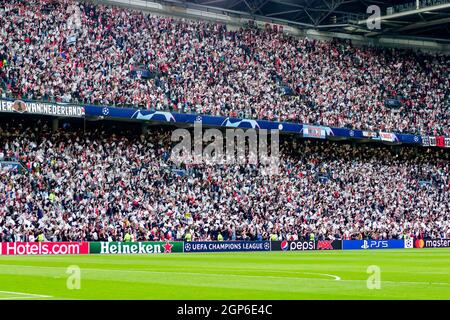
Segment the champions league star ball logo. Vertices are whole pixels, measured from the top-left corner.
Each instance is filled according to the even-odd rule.
[[[251,128],[253,129],[260,128],[259,124],[254,120],[246,119],[240,120],[236,122],[231,122],[230,118],[226,118],[222,123],[221,126],[231,127],[238,128]]]
[[[289,247],[289,245],[287,241],[285,240],[281,242],[281,250],[286,251],[288,251]]]
[[[411,238],[412,239],[408,239],[404,240],[404,247],[407,248],[413,248],[413,239]]]
[[[140,120],[147,120],[171,122],[176,122],[176,120],[173,115],[169,112],[158,111],[154,111],[149,113],[146,112],[142,113],[140,109],[133,114],[131,118],[133,119],[134,118]]]

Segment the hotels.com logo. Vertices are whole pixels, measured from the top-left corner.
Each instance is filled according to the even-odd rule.
[[[89,254],[89,243],[85,242],[17,242],[4,242],[0,244],[0,255],[58,255],[81,254]]]

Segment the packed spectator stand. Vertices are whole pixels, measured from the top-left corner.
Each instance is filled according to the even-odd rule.
[[[151,129],[147,135],[141,134],[139,126],[94,123],[86,128],[62,122],[59,132],[52,131],[49,120],[32,118],[19,119],[15,116],[3,116],[0,131],[0,159],[15,159],[24,165],[22,172],[0,167],[0,241],[34,241],[40,233],[49,241],[74,241],[89,240],[122,241],[126,232],[131,234],[133,240],[184,240],[188,232],[193,240],[216,240],[220,232],[224,240],[295,239],[309,239],[311,233],[318,239],[395,239],[410,236],[421,238],[450,238],[450,169],[449,154],[442,149],[403,147],[375,146],[296,139],[291,136],[281,138],[279,174],[271,176],[260,174],[258,165],[234,165],[218,164],[176,165],[170,158],[172,127]]]
[[[97,5],[87,2],[40,0],[4,0],[0,8],[0,96],[22,99],[134,107],[139,108],[262,119],[291,121],[308,124],[420,134],[449,135],[450,57],[442,54],[430,54],[410,51],[369,47],[356,47],[345,41],[320,41],[296,37],[278,32],[249,27],[230,32],[225,25],[209,22],[157,16],[130,9]]]

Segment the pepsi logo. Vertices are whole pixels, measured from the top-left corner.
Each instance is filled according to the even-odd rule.
[[[281,242],[281,250],[286,251],[290,250],[289,249],[289,245],[287,241],[285,240]]]

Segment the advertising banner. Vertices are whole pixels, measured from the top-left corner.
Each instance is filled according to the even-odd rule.
[[[445,147],[445,137],[443,136],[436,136],[436,146],[443,148]]]
[[[439,247],[449,248],[450,246],[450,239],[426,239],[428,240],[420,239],[416,239],[414,242],[414,247],[417,248],[441,248]]]
[[[327,134],[328,135],[333,135],[332,129],[328,127],[318,126],[303,125],[303,136],[306,137],[313,138],[326,139]]]
[[[16,161],[0,161],[0,168],[4,168],[10,171],[15,171],[20,172],[24,169],[21,163]]]
[[[247,251],[270,251],[271,247],[270,245],[270,241],[221,241],[217,242],[184,242],[184,252],[224,252]]]
[[[158,254],[162,253],[183,252],[183,242],[158,242],[153,242],[91,242],[89,245],[89,253],[94,254]]]
[[[278,130],[281,132],[287,132],[304,135],[304,137],[321,138],[325,139],[329,136],[359,139],[367,139],[367,134],[373,139],[382,139],[379,136],[375,137],[372,133],[366,132],[366,137],[362,135],[364,131],[345,128],[333,128],[322,126],[316,126],[304,125],[299,123],[279,122],[264,120],[245,119],[215,116],[164,111],[156,111],[143,109],[125,108],[120,108],[108,106],[99,106],[85,105],[86,116],[93,117],[107,117],[113,119],[127,119],[145,121],[155,121],[181,123],[190,123],[201,122],[206,126],[216,126],[240,128],[254,128],[272,130]],[[422,137],[416,135],[387,133],[384,137],[390,140],[411,144],[422,144]]]
[[[131,71],[131,75],[136,78],[140,78],[149,79],[153,77],[154,77],[154,73],[151,73],[149,70],[145,69],[136,69]]]
[[[0,255],[68,255],[89,254],[89,242],[2,242],[0,245]]]
[[[405,244],[404,240],[342,240],[342,246],[343,250],[349,250],[382,249],[405,248]]]
[[[316,246],[317,250],[341,250],[342,248],[342,240],[318,240]]]
[[[443,148],[446,148],[450,147],[450,137],[440,136],[423,136],[422,139],[422,145],[425,146],[435,146]]]
[[[338,250],[342,249],[342,240],[329,240],[309,241],[305,240],[305,241],[298,240],[294,241],[283,241],[271,241],[271,251],[294,251],[317,250]]]
[[[385,106],[389,107],[390,108],[400,108],[401,106],[401,101],[397,99],[386,99],[385,102]]]
[[[436,146],[436,137],[432,136],[427,137],[429,138],[429,146]]]
[[[382,141],[394,142],[398,140],[395,134],[393,133],[383,132],[379,132],[379,135]]]
[[[202,122],[203,125],[208,126],[263,129],[270,130],[277,130],[288,133],[303,134],[304,137],[326,139],[330,136],[345,138],[360,139],[368,139],[424,145],[436,145],[450,147],[450,137],[444,137],[444,141],[440,137],[437,142],[434,136],[431,142],[429,137],[422,137],[417,135],[383,132],[377,133],[375,132],[344,128],[334,128],[323,126],[319,126],[305,125],[298,123],[236,118],[186,113],[181,113],[169,111],[160,111],[122,107],[85,105],[83,106],[61,103],[52,103],[21,100],[4,99],[0,98],[0,112],[46,115],[62,117],[99,117],[120,120],[153,121],[177,123],[189,123]],[[142,78],[147,75],[141,73]]]
[[[369,138],[375,140],[380,140],[381,138],[379,137],[377,132],[369,131],[362,131],[362,136],[365,138]]]
[[[33,114],[54,116],[67,117],[77,117],[77,118],[85,116],[85,108],[81,106],[65,104],[58,104],[35,102],[26,102],[21,100],[17,100],[13,101],[12,100],[0,99],[0,112],[16,113],[25,114]]]
[[[316,250],[316,242],[314,241],[300,241],[302,240],[294,241],[288,241],[284,240],[286,241],[272,241],[271,244],[272,251],[299,251],[312,250]]]

